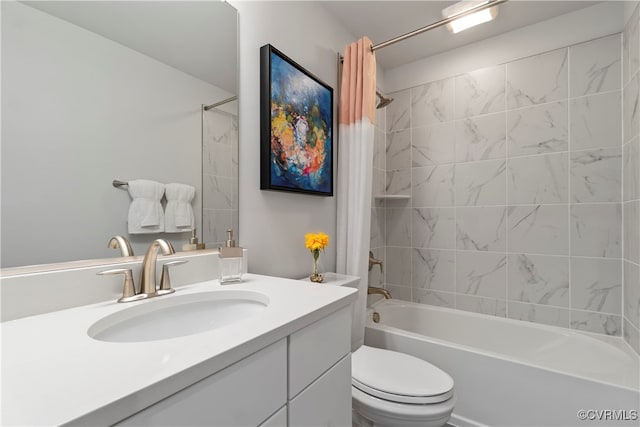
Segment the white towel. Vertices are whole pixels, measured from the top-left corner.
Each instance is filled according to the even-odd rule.
[[[131,234],[146,234],[159,233],[164,231],[164,214],[162,209],[161,200],[165,190],[164,184],[148,180],[133,180],[128,182],[128,190],[132,200],[129,210],[128,217],[128,232]]]
[[[166,193],[167,203],[165,209],[165,232],[171,233],[184,232],[189,231],[195,227],[195,219],[193,209],[191,203],[195,195],[195,188],[189,185],[174,183],[166,184]]]

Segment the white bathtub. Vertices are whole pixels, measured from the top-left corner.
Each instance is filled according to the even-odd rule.
[[[619,339],[596,336],[566,329],[425,305],[392,300],[383,300],[369,307],[364,344],[408,353],[428,361],[449,373],[454,379],[458,401],[450,423],[459,426],[561,426],[640,425],[639,357]],[[372,319],[373,310],[380,314],[380,323],[374,323]],[[577,413],[583,409],[588,419],[582,422]]]

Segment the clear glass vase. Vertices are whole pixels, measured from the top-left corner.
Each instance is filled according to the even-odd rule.
[[[314,257],[313,262],[312,273],[310,277],[311,282],[318,283],[320,283],[324,281],[324,277],[321,273],[322,271],[321,264],[318,255],[318,257]]]

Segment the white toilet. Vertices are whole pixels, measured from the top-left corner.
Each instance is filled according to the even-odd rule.
[[[456,399],[453,390],[454,382],[448,374],[438,368],[423,360],[407,354],[363,345],[352,354],[352,405],[358,419],[354,419],[354,425],[364,426],[397,427],[441,427],[445,425],[453,410]]]
[[[454,383],[452,378],[446,373],[428,362],[408,354],[362,345],[352,353],[352,389],[353,427],[443,427],[452,414],[456,399],[453,389]],[[358,277],[330,273],[325,275],[325,283],[340,286],[357,287],[359,282]]]

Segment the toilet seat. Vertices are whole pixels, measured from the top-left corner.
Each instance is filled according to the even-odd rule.
[[[398,403],[421,404],[434,404],[443,402],[449,399],[453,396],[453,391],[451,390],[445,393],[433,396],[415,396],[395,394],[372,388],[360,383],[356,380],[352,379],[352,386],[370,395],[391,402]]]
[[[435,404],[443,402],[453,397],[453,380],[448,374],[426,361],[410,355],[393,351],[365,346],[362,346],[352,354],[352,385],[363,392],[389,402],[416,404]]]
[[[409,404],[392,402],[377,398],[366,393],[352,386],[352,402],[355,412],[366,420],[372,422],[374,426],[381,427],[441,427],[445,425],[452,413],[456,403],[456,397],[455,392],[451,398],[443,402],[435,404]],[[369,425],[363,422],[362,426]]]

